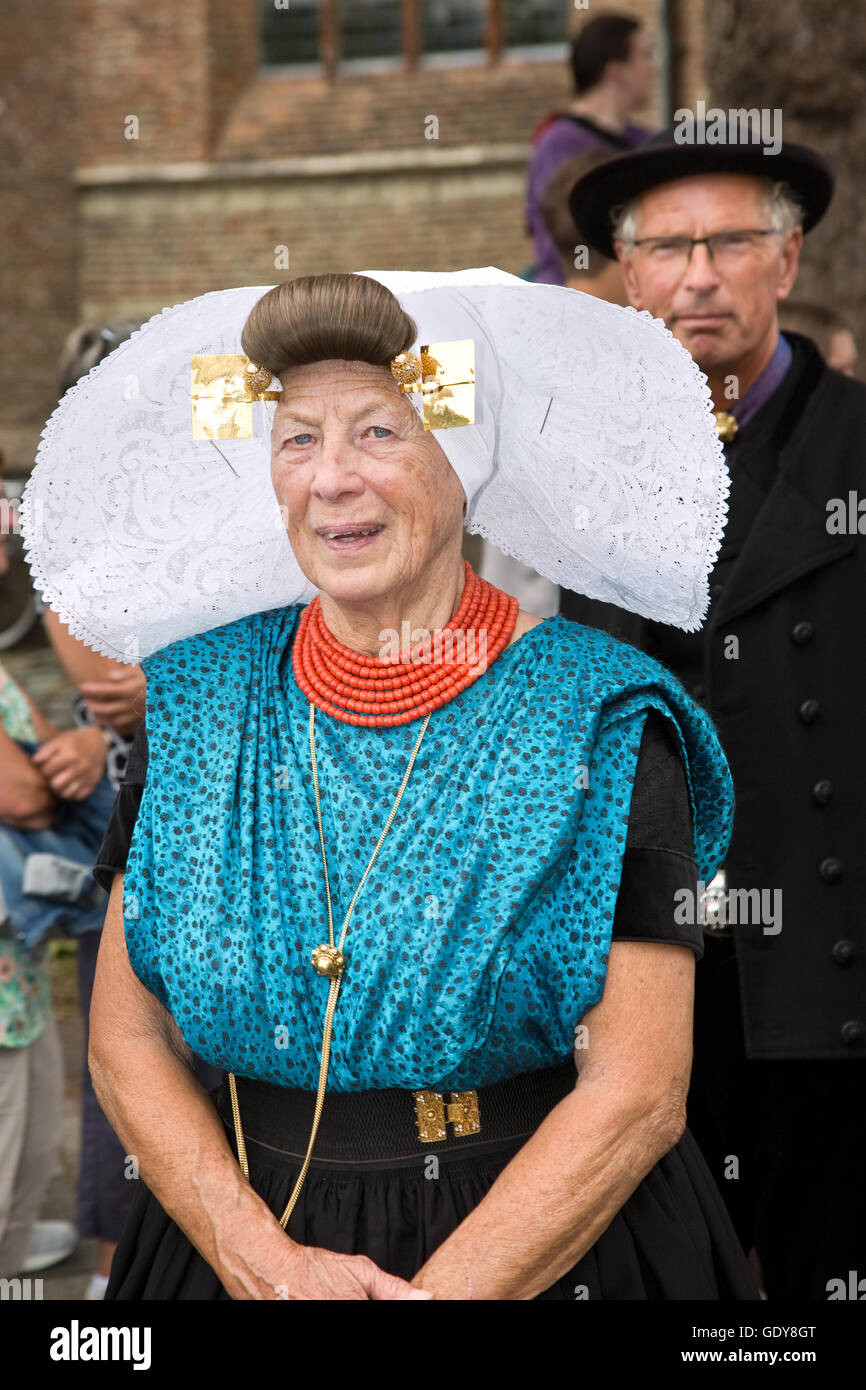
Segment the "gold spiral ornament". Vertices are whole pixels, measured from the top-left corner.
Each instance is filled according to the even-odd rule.
[[[243,372],[245,383],[251,394],[256,395],[267,390],[271,383],[273,372],[253,362],[249,362],[244,368]]]
[[[404,352],[395,357],[390,364],[391,373],[401,385],[408,385],[422,379],[423,374],[422,361],[416,354],[409,352]]]

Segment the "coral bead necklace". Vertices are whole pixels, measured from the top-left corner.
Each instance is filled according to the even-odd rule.
[[[314,706],[345,723],[377,727],[399,725],[417,719],[446,704],[479,677],[508,644],[515,628],[519,609],[518,601],[478,576],[465,560],[465,583],[458,608],[448,625],[397,658],[365,656],[338,642],[325,625],[318,596],[302,611],[292,651],[293,670],[298,685]]]

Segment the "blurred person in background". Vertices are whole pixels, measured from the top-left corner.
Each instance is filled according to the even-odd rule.
[[[78,1237],[98,1240],[97,1266],[87,1291],[88,1299],[100,1299],[107,1285],[111,1262],[132,1198],[134,1184],[127,1179],[126,1154],[97,1101],[86,1062],[89,1040],[89,1013],[103,919],[77,938],[78,989],[83,1022],[82,1120],[80,1170],[77,1199]],[[101,730],[107,745],[107,776],[113,790],[117,794],[125,776],[133,740],[144,718],[146,680],[140,667],[113,661],[77,640],[55,612],[40,599],[36,600],[46,632],[63,669],[75,689],[74,714],[77,725]],[[72,332],[65,343],[58,366],[58,390],[61,397],[142,325],[138,320],[121,320],[102,325],[82,325]],[[198,1063],[204,1082],[217,1086],[221,1073]]]
[[[100,1299],[107,1284],[111,1261],[131,1200],[131,1184],[124,1177],[125,1153],[96,1100],[87,1066],[90,1003],[102,925],[101,920],[78,939],[76,956],[80,1007],[84,1024],[82,1086],[81,1145],[77,1206],[78,1237],[98,1240],[97,1266],[87,1290],[88,1299]],[[107,775],[115,793],[122,782],[133,738],[143,718],[145,706],[145,678],[140,668],[111,661],[76,638],[39,596],[36,604],[55,654],[75,690],[73,713],[77,725],[102,730],[106,745]],[[138,321],[116,321],[103,326],[81,325],[68,336],[58,363],[58,389],[61,397],[141,325]]]
[[[645,107],[651,98],[655,69],[651,44],[638,19],[613,13],[601,13],[586,22],[572,42],[570,61],[576,96],[567,108],[549,113],[536,128],[532,137],[533,149],[529,164],[525,210],[529,232],[535,244],[537,263],[524,276],[541,283],[566,284],[559,251],[546,223],[541,206],[552,174],[565,161],[598,146],[610,154],[639,145],[651,134],[650,128],[632,123],[631,116]]]
[[[858,355],[858,349],[852,326],[848,319],[837,310],[826,305],[801,301],[788,301],[780,306],[779,321],[783,333],[794,332],[810,338],[818,349],[828,366],[848,376],[854,376]]]
[[[102,924],[107,896],[93,885],[89,870],[108,821],[115,794],[104,777],[108,750],[101,730],[94,728],[59,731],[44,715],[35,702],[0,663],[0,1278],[31,1273],[50,1267],[67,1257],[77,1245],[76,1229],[68,1222],[37,1220],[53,1172],[61,1134],[63,1066],[46,968],[47,936],[57,929],[76,934]],[[6,533],[0,529],[0,584],[7,569]]]
[[[589,246],[573,219],[569,206],[569,196],[575,184],[584,174],[610,157],[607,150],[598,147],[568,160],[557,168],[549,181],[542,204],[544,221],[560,256],[564,280],[567,286],[620,305],[629,304],[619,263]]]
[[[833,195],[833,173],[815,151],[785,142],[767,159],[760,142],[679,142],[671,130],[585,174],[571,194],[572,213],[589,241],[605,254],[619,257],[631,304],[662,319],[706,375],[731,478],[727,523],[710,581],[710,608],[701,631],[684,633],[572,596],[567,614],[625,637],[673,670],[714,719],[733,774],[736,799],[734,830],[715,909],[706,924],[707,952],[697,970],[694,1069],[687,1113],[747,1248],[756,1249],[768,1297],[826,1299],[851,1270],[866,1266],[866,1206],[860,1116],[866,1072],[866,933],[863,915],[866,752],[861,730],[866,648],[858,634],[866,558],[863,528],[849,503],[865,490],[866,387],[827,367],[811,338],[778,328],[778,307],[795,284],[803,236],[821,219]]]

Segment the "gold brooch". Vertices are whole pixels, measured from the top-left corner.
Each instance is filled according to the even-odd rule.
[[[722,410],[714,411],[715,426],[718,437],[725,443],[731,442],[738,432],[739,425],[735,417],[728,412]]]
[[[253,437],[252,407],[256,400],[279,400],[281,392],[267,389],[273,380],[273,374],[241,354],[200,354],[191,358],[192,435],[194,439],[244,439]]]
[[[475,377],[474,340],[469,339],[423,345],[419,355],[411,352],[400,353],[390,364],[392,374],[400,384],[402,393],[407,394],[421,417],[425,430],[448,428],[475,423]]]

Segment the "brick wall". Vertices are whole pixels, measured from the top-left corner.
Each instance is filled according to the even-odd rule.
[[[207,10],[207,0],[185,0],[181,3],[141,3],[137,0],[89,0],[77,33],[78,109],[80,164],[105,163],[135,164],[152,160],[200,159],[207,156],[211,129]],[[137,133],[129,118],[137,122]]]
[[[37,6],[25,0],[4,0],[0,32],[0,167],[4,171],[0,204],[0,442],[10,474],[28,469],[43,422],[55,404],[54,383],[56,357],[63,339],[76,322],[78,249],[75,191],[71,179],[75,163],[71,53],[74,30],[68,0],[41,0]]]
[[[524,163],[519,157],[494,168],[403,171],[386,168],[376,174],[209,181],[168,188],[157,183],[119,189],[93,188],[82,191],[83,262],[82,313],[95,319],[107,313],[138,316],[205,291],[239,284],[270,284],[289,276],[339,270],[402,268],[453,269],[480,264],[496,264],[516,272],[533,257],[520,215]],[[288,247],[289,270],[275,267],[275,247]]]
[[[52,407],[56,358],[66,332],[78,320],[145,315],[209,289],[326,270],[400,267],[444,269],[491,263],[516,272],[534,258],[523,224],[525,168],[532,129],[544,114],[572,94],[566,63],[505,58],[499,65],[452,66],[368,75],[341,73],[335,81],[258,68],[258,0],[39,0],[7,0],[1,68],[15,76],[15,99],[47,126],[35,158],[29,149],[16,195],[0,214],[19,247],[0,269],[0,295],[10,340],[28,343],[27,360],[5,350],[0,432],[16,472],[28,469],[39,428]],[[675,0],[690,19],[685,55],[692,62],[702,0]],[[630,0],[612,5],[655,25],[658,0]],[[563,0],[564,34],[588,14]],[[275,266],[275,247],[288,247],[289,269]],[[438,117],[438,140],[425,138],[425,121]],[[658,104],[642,117],[655,124],[662,118]]]

